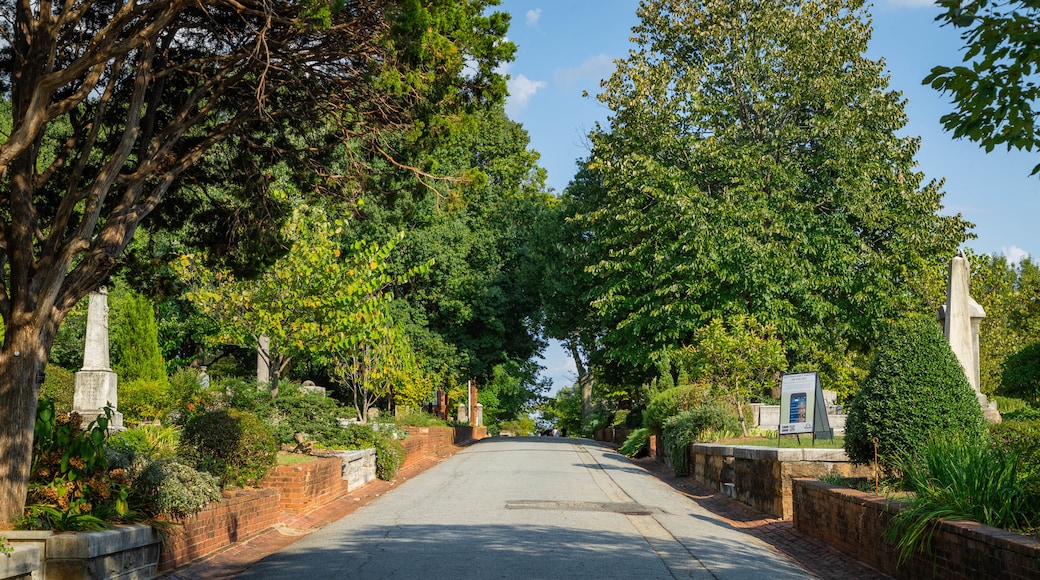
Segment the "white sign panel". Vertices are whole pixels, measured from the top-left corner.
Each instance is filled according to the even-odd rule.
[[[782,377],[780,420],[779,431],[781,435],[788,434],[813,433],[818,376],[816,372],[806,373],[787,374]]]

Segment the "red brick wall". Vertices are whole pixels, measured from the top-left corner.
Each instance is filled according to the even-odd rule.
[[[434,456],[440,457],[449,454],[459,436],[456,432],[461,428],[443,427],[407,427],[409,435],[403,442],[407,454],[403,466],[404,468],[420,461],[425,457]],[[470,436],[471,428],[465,426],[463,435]]]
[[[305,512],[329,502],[347,492],[347,482],[341,478],[342,472],[342,460],[338,457],[326,457],[295,465],[280,465],[271,470],[261,483],[261,487],[278,489],[280,493],[280,506],[282,510]]]
[[[1040,541],[972,522],[941,522],[932,536],[930,554],[916,554],[902,564],[898,564],[898,550],[885,541],[885,531],[892,517],[904,504],[855,490],[837,487],[811,479],[795,479],[794,484],[794,527],[800,531],[816,538],[886,574],[899,578],[940,578],[944,580],[995,578],[1020,580],[1040,578]]]
[[[163,545],[160,560],[160,569],[170,569],[210,554],[233,543],[250,537],[276,524],[281,510],[276,489],[242,489],[225,492],[223,500],[211,504],[198,514],[182,521],[183,525],[174,528],[168,532],[167,540]]]

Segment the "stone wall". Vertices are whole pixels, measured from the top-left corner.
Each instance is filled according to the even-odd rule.
[[[41,577],[39,570],[41,563],[39,546],[27,545],[15,545],[12,552],[6,555],[0,554],[0,580],[28,580]]]
[[[795,528],[891,576],[910,579],[939,578],[946,580],[993,578],[1020,580],[1040,578],[1040,542],[1032,538],[971,522],[942,522],[935,528],[930,554],[916,554],[899,565],[897,549],[885,540],[885,531],[893,516],[904,504],[852,489],[838,487],[810,479],[795,479],[794,484],[794,524]]]
[[[696,480],[724,493],[762,512],[784,519],[792,519],[792,478],[817,477],[832,473],[846,477],[869,477],[873,474],[869,466],[852,466],[843,450],[818,448],[798,449],[786,449],[694,443],[690,449],[690,473]]]
[[[95,532],[61,533],[49,531],[7,531],[1,532],[9,543],[20,549],[31,549],[37,560],[31,574],[32,579],[55,580],[126,579],[149,578],[155,575],[160,553],[160,538],[152,527],[141,525],[129,525]],[[11,577],[24,578],[23,573]]]
[[[225,492],[222,500],[211,504],[201,512],[182,521],[182,525],[170,530],[163,546],[160,569],[170,569],[210,554],[233,543],[246,539],[277,524],[281,510],[278,488],[238,489]],[[335,479],[339,481],[338,472]]]

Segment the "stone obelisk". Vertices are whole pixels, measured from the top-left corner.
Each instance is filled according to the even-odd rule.
[[[110,368],[108,321],[107,290],[102,287],[89,295],[88,312],[85,338],[83,367],[75,376],[75,387],[73,403],[73,411],[79,413],[84,419],[84,425],[104,414],[104,407],[111,407],[112,415],[109,424],[109,430],[123,430],[122,414],[117,411],[118,398],[117,391],[117,376]]]
[[[939,319],[943,324],[944,332],[952,350],[961,364],[987,419],[996,422],[1000,420],[995,404],[989,402],[987,397],[981,391],[979,348],[980,322],[986,316],[984,310],[970,295],[970,265],[961,251],[951,261],[948,284],[947,303],[940,308]]]

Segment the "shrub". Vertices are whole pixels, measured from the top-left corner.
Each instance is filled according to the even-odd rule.
[[[220,406],[218,394],[215,390],[205,389],[200,384],[198,371],[190,368],[182,368],[169,378],[169,405],[164,422],[180,425],[186,424],[193,417],[216,409]]]
[[[140,379],[159,383],[164,387],[167,380],[166,367],[160,352],[154,304],[146,297],[132,290],[123,290],[120,283],[112,293],[111,339],[112,347],[112,367],[120,376],[129,380]]]
[[[437,426],[447,426],[447,422],[431,414],[420,411],[412,410],[404,413],[400,413],[396,415],[394,421],[397,425],[406,426],[420,426],[424,427]],[[350,415],[352,416],[356,415],[356,410]]]
[[[992,444],[1005,450],[1019,461],[1020,467],[1024,472],[1040,477],[1040,418],[1032,420],[1024,420],[1008,419],[999,424],[989,425]]]
[[[275,461],[277,443],[270,429],[254,415],[236,410],[217,410],[193,417],[184,427],[179,454],[197,468],[217,476],[222,487],[257,485]]]
[[[250,412],[258,416],[266,416],[271,414],[272,404],[272,399],[270,395],[269,384],[260,384],[254,379],[225,378],[218,380],[213,380],[211,388],[216,392],[223,393],[229,407]],[[287,396],[286,389],[280,387],[279,392],[282,396]]]
[[[180,435],[180,429],[175,426],[165,426],[143,425],[112,434],[108,439],[108,445],[112,446],[119,444],[127,446],[136,453],[151,460],[176,456]]]
[[[145,422],[151,422],[162,418],[169,407],[168,392],[165,382],[147,379],[132,379],[125,381],[121,381],[118,387],[119,409],[123,414],[125,422],[134,424]]]
[[[534,434],[536,428],[534,419],[529,417],[521,417],[511,421],[505,421],[500,424],[500,430],[510,431],[516,436],[529,436]]]
[[[1021,398],[1034,404],[1040,402],[1040,342],[1036,342],[1007,357],[1002,368],[1000,394],[1009,397]]]
[[[48,363],[45,368],[45,379],[40,391],[40,397],[52,399],[56,412],[70,412],[73,407],[75,384],[75,376],[73,372],[57,365]]]
[[[666,420],[663,429],[663,434],[675,474],[679,476],[689,475],[689,446],[692,442],[716,440],[733,436],[741,431],[735,411],[719,404],[713,403],[696,407],[689,411],[683,412]]]
[[[628,437],[624,443],[619,449],[620,453],[628,457],[634,458],[645,454],[648,448],[649,440],[649,430],[646,428],[640,428],[633,431]]]
[[[901,562],[917,551],[925,551],[936,519],[969,520],[991,526],[1012,530],[1027,529],[1036,521],[1040,500],[1028,478],[1021,473],[1017,457],[1006,449],[991,445],[982,438],[971,437],[965,438],[943,436],[930,439],[915,457],[904,456],[895,463],[903,475],[903,482],[915,494],[908,507],[901,510],[894,516],[888,535],[899,546]]]
[[[376,460],[376,474],[378,478],[387,481],[392,480],[397,473],[406,458],[406,450],[401,442],[390,437],[380,435],[375,438]]]
[[[135,481],[134,498],[142,506],[141,510],[155,517],[167,517],[182,518],[197,514],[211,502],[221,499],[219,480],[213,475],[199,471],[181,462],[176,458],[166,458],[153,461],[142,471]]]
[[[307,394],[286,397],[280,396],[272,401],[274,409],[273,418],[274,429],[279,443],[291,445],[295,443],[294,435],[299,432],[306,433],[312,441],[325,448],[338,448],[348,441],[337,418],[354,415],[352,411],[341,406],[335,399]]]
[[[889,473],[900,455],[913,456],[930,438],[954,435],[970,438],[980,437],[985,427],[981,408],[960,364],[950,349],[936,322],[924,316],[915,316],[890,326],[861,388],[850,402],[844,444],[846,452],[854,463],[865,464],[873,461],[875,438],[881,468]]]
[[[665,422],[668,418],[692,409],[707,402],[708,386],[701,384],[688,384],[664,390],[654,395],[643,413],[644,426],[648,428],[651,433],[661,434]]]

